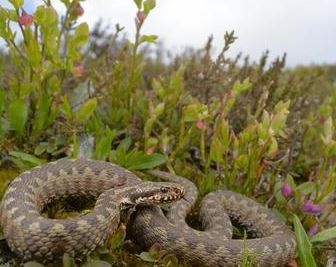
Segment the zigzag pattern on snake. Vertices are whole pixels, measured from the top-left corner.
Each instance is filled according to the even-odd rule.
[[[108,237],[116,230],[120,221],[120,210],[127,207],[146,204],[155,204],[174,201],[182,197],[185,189],[179,184],[165,183],[141,182],[139,178],[124,168],[106,162],[80,159],[76,160],[63,159],[55,162],[49,163],[26,172],[14,179],[4,196],[1,207],[1,223],[3,227],[4,235],[11,249],[25,261],[34,259],[44,263],[60,258],[66,253],[71,257],[82,258],[104,243]],[[90,196],[97,199],[93,211],[85,215],[68,219],[53,219],[42,217],[40,213],[45,205],[54,199],[58,199],[64,196]]]
[[[123,201],[111,193],[111,188],[119,188],[123,193],[118,197],[127,198],[124,192],[128,194],[134,193],[135,188],[143,186],[139,178],[124,168],[101,161],[85,160],[71,160],[63,159],[31,170],[20,175],[14,180],[3,198],[0,217],[5,236],[12,250],[22,256],[27,260],[33,258],[42,261],[46,259],[52,260],[66,252],[72,256],[80,257],[89,253],[102,243],[117,228],[120,217],[118,204],[110,202],[113,200],[120,204]],[[186,191],[184,198],[172,204],[167,214],[163,214],[160,208],[156,206],[138,208],[128,225],[128,231],[133,237],[136,242],[147,247],[157,243],[165,250],[185,259],[194,265],[207,266],[239,266],[242,262],[242,254],[244,241],[232,239],[232,227],[229,217],[238,221],[256,234],[258,238],[246,240],[245,245],[251,259],[260,266],[282,266],[295,256],[296,245],[295,238],[290,229],[265,207],[239,194],[228,191],[219,191],[208,194],[202,203],[200,212],[202,220],[204,231],[198,231],[191,228],[185,223],[185,218],[193,205],[197,197],[197,191],[195,185],[185,178],[158,171],[151,171],[151,174],[174,183],[182,184]],[[82,217],[63,220],[52,220],[41,217],[39,211],[50,201],[63,195],[89,195],[98,198],[94,212]],[[183,188],[172,184],[175,199],[181,197]],[[164,197],[159,200],[164,202]]]
[[[195,266],[207,266],[211,267],[218,266],[228,267],[241,266],[243,259],[243,250],[244,244],[243,240],[232,239],[232,226],[230,218],[235,220],[257,235],[257,238],[246,240],[245,245],[249,258],[256,266],[265,267],[283,266],[295,257],[296,242],[294,233],[268,209],[243,195],[229,191],[220,190],[209,194],[201,202],[200,215],[204,231],[198,231],[190,228],[185,219],[197,199],[197,190],[195,185],[185,178],[160,171],[155,170],[147,172],[154,176],[177,183],[182,184],[186,190],[184,198],[172,204],[165,216],[159,207],[139,208],[129,222],[128,229],[135,241],[145,247],[149,247],[155,243],[159,245],[164,250],[188,261]]]

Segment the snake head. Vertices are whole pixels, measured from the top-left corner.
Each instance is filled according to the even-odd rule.
[[[181,199],[185,195],[185,190],[183,186],[175,183],[159,182],[146,182],[141,184],[132,197],[133,203],[136,205],[148,205],[168,203]]]

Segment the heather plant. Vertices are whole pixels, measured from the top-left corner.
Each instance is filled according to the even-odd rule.
[[[137,172],[158,167],[189,178],[196,183],[201,195],[219,188],[234,190],[256,199],[271,208],[295,230],[298,243],[298,261],[303,266],[325,266],[328,242],[336,236],[336,227],[331,227],[336,207],[332,200],[336,183],[335,96],[335,68],[326,66],[299,67],[294,69],[284,69],[286,56],[280,57],[269,63],[267,51],[257,62],[251,63],[248,57],[228,57],[227,52],[237,39],[233,31],[224,35],[223,47],[217,56],[213,55],[211,37],[203,48],[180,55],[170,62],[151,57],[148,52],[158,39],[156,35],[142,33],[143,28],[156,4],[154,0],[135,0],[134,26],[136,30],[134,39],[128,40],[121,36],[123,28],[117,24],[113,33],[101,29],[99,25],[90,32],[86,23],[78,24],[77,20],[85,11],[78,0],[62,0],[67,12],[60,18],[49,0],[43,1],[32,15],[24,11],[22,0],[11,0],[12,8],[0,8],[0,36],[5,42],[7,51],[1,54],[0,112],[2,116],[0,128],[1,162],[23,170],[63,156],[78,157],[79,143],[83,135],[95,139],[92,158],[111,161]],[[125,230],[122,226],[106,245],[95,252],[83,266],[107,266],[121,260],[130,265],[142,266],[188,266],[155,246],[145,253],[134,248],[124,251]],[[74,266],[73,259],[64,256],[63,266]],[[250,266],[248,253],[245,248],[243,266]],[[74,101],[85,92],[88,96],[78,103]],[[245,232],[236,234],[246,238]],[[67,217],[61,211],[60,218]],[[18,172],[11,172],[12,177]]]
[[[1,141],[3,149],[2,153],[13,158],[15,163],[21,162],[19,167],[28,163],[27,168],[33,164],[40,163],[34,155],[13,153],[17,150],[23,149],[30,154],[32,154],[36,145],[35,154],[38,156],[45,152],[54,156],[64,154],[67,141],[59,135],[61,131],[54,125],[73,124],[69,104],[65,95],[67,78],[71,76],[81,76],[80,63],[82,58],[80,51],[87,42],[88,38],[88,27],[86,23],[76,24],[76,20],[82,13],[79,1],[62,1],[68,11],[60,22],[58,15],[49,1],[45,1],[43,5],[38,6],[34,14],[27,14],[23,8],[23,1],[8,1],[12,4],[12,8],[0,8],[0,36],[4,41],[8,50],[7,54],[2,57],[2,78],[0,99],[2,116],[1,120]],[[89,99],[75,115],[76,119],[76,125],[81,124],[89,117],[95,107],[95,99]],[[60,107],[65,116],[59,113]],[[40,139],[45,140],[38,145]],[[66,122],[60,117],[65,117]],[[52,141],[44,141],[50,138]]]

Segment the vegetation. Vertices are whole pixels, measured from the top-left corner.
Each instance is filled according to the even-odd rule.
[[[336,236],[336,228],[329,223],[335,219],[336,204],[331,202],[336,184],[336,137],[335,133],[336,109],[336,68],[332,66],[314,66],[285,69],[285,55],[269,63],[267,52],[257,62],[251,63],[248,57],[229,58],[225,54],[236,39],[234,32],[226,32],[222,51],[213,58],[211,37],[204,48],[186,53],[168,63],[162,57],[162,51],[157,49],[157,56],[153,58],[150,52],[158,37],[154,35],[143,35],[141,30],[155,4],[155,0],[134,0],[138,10],[135,19],[136,34],[134,40],[123,39],[119,34],[124,30],[118,24],[112,34],[98,25],[90,32],[86,23],[76,23],[84,11],[78,0],[61,0],[67,11],[63,17],[59,16],[49,0],[43,0],[32,15],[23,10],[23,0],[9,0],[13,8],[0,8],[0,35],[6,45],[0,59],[1,82],[0,87],[0,161],[3,169],[11,169],[0,173],[2,193],[9,179],[17,174],[16,170],[23,170],[62,157],[77,157],[79,138],[84,134],[94,137],[96,143],[92,158],[112,161],[133,170],[142,170],[159,167],[189,178],[198,186],[201,196],[218,188],[228,188],[256,199],[274,209],[296,232],[298,243],[298,255],[296,262],[304,266],[325,266],[328,254],[334,248],[328,241]],[[110,266],[118,262],[148,266],[185,266],[174,257],[154,247],[148,252],[122,249],[125,233],[122,227],[104,249],[97,251],[84,266]],[[73,266],[72,260],[65,256],[63,266]],[[26,266],[38,266],[35,262]]]

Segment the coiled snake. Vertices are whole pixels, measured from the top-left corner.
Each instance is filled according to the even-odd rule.
[[[142,183],[137,176],[123,168],[106,162],[80,159],[76,160],[68,160],[65,159],[46,164],[23,173],[12,182],[3,199],[1,209],[1,223],[3,227],[4,235],[11,249],[26,261],[33,259],[43,262],[51,261],[62,257],[66,252],[69,256],[80,258],[88,254],[98,246],[103,244],[106,239],[118,226],[120,219],[120,211],[123,207],[147,204],[156,204],[176,200],[182,197],[184,193],[184,189],[181,185],[169,183],[156,183],[150,182]],[[70,195],[75,196],[91,196],[98,199],[92,212],[86,215],[65,220],[44,218],[40,214],[44,206],[51,200]]]
[[[196,265],[203,266],[240,266],[243,259],[243,247],[245,246],[249,256],[259,266],[282,266],[294,257],[296,244],[293,233],[268,210],[250,199],[229,191],[219,191],[211,193],[204,200],[200,211],[205,232],[192,229],[186,224],[185,219],[197,197],[197,190],[193,183],[184,178],[157,171],[151,171],[150,173],[172,183],[159,183],[143,182],[135,175],[123,168],[106,162],[80,159],[76,160],[63,159],[33,169],[23,173],[13,181],[4,196],[1,207],[0,218],[5,237],[11,249],[26,260],[35,259],[42,262],[62,257],[65,252],[74,257],[83,257],[103,243],[119,224],[120,216],[119,210],[124,206],[135,205],[140,206],[133,215],[127,227],[134,241],[147,247],[157,243],[165,250]],[[41,216],[40,212],[47,203],[65,195],[88,195],[98,198],[93,211],[81,217],[62,220],[50,219]],[[228,216],[239,221],[259,237],[245,241],[232,239],[232,227]],[[165,216],[158,206],[150,205],[181,199],[186,188],[184,199],[174,202]]]

